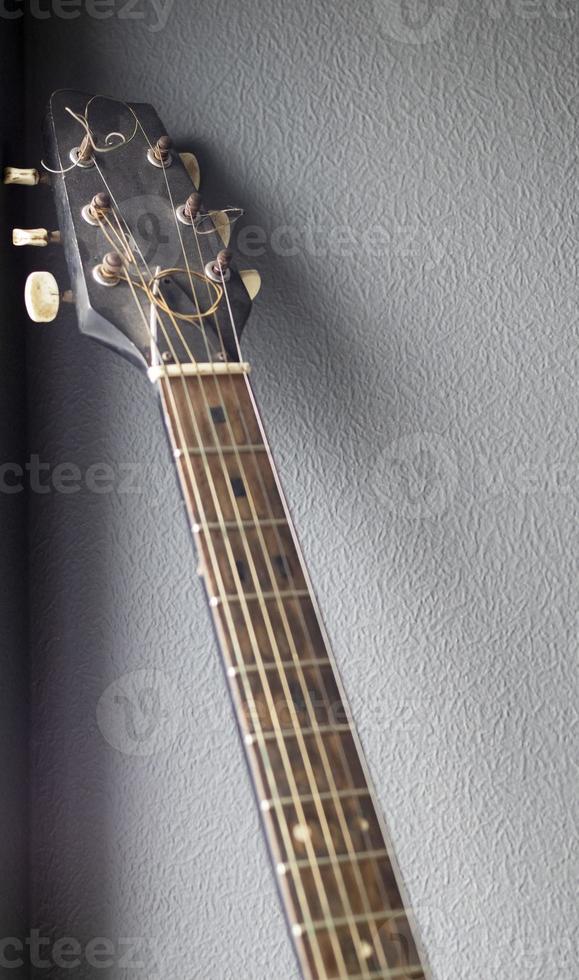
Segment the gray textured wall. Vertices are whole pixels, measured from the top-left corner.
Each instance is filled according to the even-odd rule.
[[[452,0],[435,5],[394,2],[173,2],[166,26],[122,17],[120,0],[111,19],[28,18],[30,143],[50,89],[70,85],[154,102],[172,135],[199,152],[209,203],[240,202],[268,235],[268,246],[258,262],[266,283],[245,342],[267,425],[436,980],[571,980],[579,974],[573,882],[573,730],[576,680],[577,409],[576,160],[578,34],[576,3]],[[297,976],[266,856],[152,393],[147,382],[115,356],[78,338],[70,311],[54,327],[30,336],[31,449],[52,465],[72,460],[82,471],[103,460],[113,468],[115,493],[34,494],[33,925],[57,936],[106,937],[116,945],[110,977],[288,980]],[[152,685],[162,692],[157,728],[138,746],[126,717],[105,711],[120,691],[139,709],[139,690]],[[146,966],[133,971],[121,966],[121,938],[133,937]],[[136,492],[122,493],[127,464],[137,468]],[[103,976],[85,964],[76,976]],[[58,966],[39,975],[75,975]],[[33,195],[35,217],[46,206]]]

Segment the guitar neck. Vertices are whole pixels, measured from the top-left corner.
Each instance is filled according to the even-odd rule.
[[[161,401],[193,533],[251,775],[253,779],[280,890],[302,971],[307,978],[396,978],[418,980],[426,976],[397,880],[391,854],[374,804],[362,758],[257,411],[244,366],[231,364],[187,375],[176,367],[158,369]]]

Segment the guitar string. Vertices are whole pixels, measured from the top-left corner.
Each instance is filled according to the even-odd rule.
[[[372,903],[358,861],[358,854],[352,836],[343,801],[339,793],[324,740],[318,733],[317,740],[319,753],[327,782],[332,796],[332,801],[348,853],[362,903],[368,915],[372,914]],[[278,607],[295,667],[299,677],[302,691],[312,725],[315,730],[317,721],[311,705],[306,681],[292,628],[289,622],[284,605],[278,600]],[[374,954],[384,970],[388,967],[377,924],[370,918],[369,930],[373,940]],[[245,378],[245,382],[262,436],[272,471],[275,475],[275,465],[251,391],[249,379]],[[270,518],[275,518],[269,491],[254,453],[254,465],[263,498],[267,503]],[[225,296],[230,320],[240,358],[241,351],[225,278],[221,273],[223,291]],[[270,579],[275,587],[276,577],[269,560],[268,549],[257,516],[253,516],[267,562]],[[229,385],[235,395],[246,438],[250,442],[237,386],[233,377],[228,377]],[[301,601],[296,599],[295,605],[302,623],[302,630],[308,637],[315,655],[315,649],[309,628],[306,624]],[[317,683],[322,692],[326,705],[330,703],[328,691],[320,666],[316,666]],[[354,782],[349,764],[344,765],[347,760],[342,738],[338,737],[343,766],[352,786]],[[278,528],[274,523],[273,529],[281,555],[284,551],[284,545]],[[382,898],[388,904],[381,873],[377,872],[377,877]],[[344,889],[346,886],[340,865],[336,865]],[[290,584],[296,585],[295,577],[290,565]],[[335,677],[335,667],[328,656],[328,666]],[[332,867],[341,893],[340,882],[336,867]],[[289,514],[285,507],[287,523],[291,533]],[[201,262],[200,244],[195,238]],[[296,555],[299,561],[299,553],[296,548]],[[353,910],[348,900],[351,915]],[[351,728],[353,723],[348,719]],[[359,944],[362,938],[358,935]]]
[[[316,741],[319,754],[332,797],[332,801],[351,862],[353,872],[365,911],[370,915],[372,911],[370,897],[357,860],[357,852],[346,815],[345,806],[338,789],[324,740],[317,730]],[[283,626],[312,727],[315,731],[318,723],[310,702],[308,687],[293,633],[284,604],[277,590],[277,579],[271,563],[269,552],[257,514],[253,511],[253,517]],[[259,482],[261,493],[268,509],[268,517],[275,518],[271,497],[255,453],[250,453]],[[377,960],[384,969],[388,966],[376,923],[370,920],[369,925]],[[226,382],[235,398],[247,441],[251,444],[235,378],[229,376]],[[241,351],[225,278],[221,270],[222,289],[226,299],[232,329],[240,359]],[[340,864],[334,863],[332,867],[345,910],[344,893],[347,889]],[[327,705],[330,701],[326,685],[320,668],[316,666],[315,671]],[[278,527],[272,524],[280,554],[284,554],[284,546]],[[264,438],[264,446],[268,454],[271,469],[275,474],[275,466],[268,443]],[[203,261],[199,242],[193,225],[193,231],[201,265]],[[301,601],[296,599],[295,605],[305,627]],[[343,761],[345,757],[343,741],[340,736],[338,740]],[[377,874],[382,889],[382,897],[386,901],[381,875]],[[290,582],[296,587],[295,577],[290,567]],[[244,466],[238,452],[237,458],[243,474]],[[350,766],[345,770],[353,783]],[[327,666],[335,673],[330,658]],[[361,938],[358,931],[358,948],[361,948]],[[286,508],[285,516],[289,526],[289,515]],[[348,896],[348,906],[353,916],[353,911]],[[249,380],[245,379],[247,389],[251,388]],[[259,426],[259,414],[256,409],[255,414]],[[337,854],[333,846],[335,859]]]
[[[210,412],[203,380],[198,375],[197,380],[207,414],[211,421],[212,433],[224,480],[235,516],[235,520],[244,548],[268,637],[278,665],[279,676],[292,720],[294,734],[298,743],[310,786],[315,793],[319,790],[285,672],[282,666],[283,661],[258,574],[230,477],[222,447]],[[177,210],[165,168],[163,168],[167,193],[177,229],[196,307],[199,313],[199,304],[188,259],[183,235],[176,214]],[[327,913],[327,917],[331,918],[331,908],[326,887],[316,861],[311,867],[317,880],[320,900]],[[229,555],[237,587],[243,589],[237,568],[227,529],[223,527],[224,544]],[[316,805],[328,852],[333,848],[333,841],[324,809]],[[338,962],[346,966],[336,929],[331,939]],[[226,416],[232,446],[236,455],[240,471],[244,472],[230,422]],[[295,808],[302,825],[306,825],[305,814],[301,801],[297,795]],[[256,512],[248,480],[244,479],[247,498],[255,517]],[[214,371],[212,376],[218,396],[221,401],[221,387]],[[353,920],[353,933],[358,936],[358,944],[354,947],[358,953],[360,940],[357,924]],[[347,910],[347,896],[343,887],[343,908]],[[207,356],[211,363],[209,347],[206,340]],[[141,130],[150,146],[150,142],[141,124]],[[278,592],[276,584],[273,580],[274,591]],[[364,965],[359,958],[360,969]],[[209,468],[209,475],[212,480],[213,476]],[[311,848],[313,857],[316,853]]]
[[[192,289],[193,293],[194,291],[194,286]],[[207,281],[207,280],[206,279],[206,281]],[[135,298],[136,300],[136,297]],[[140,304],[139,305],[140,307]],[[206,315],[206,314],[205,313],[205,315]],[[216,380],[216,379],[215,378],[215,380]],[[248,386],[249,388],[249,385]],[[258,420],[259,422],[259,419]]]
[[[350,855],[353,856],[352,842],[344,811],[333,780],[324,743],[318,730],[317,720],[309,705],[308,690],[274,572],[268,550],[258,518],[257,511],[250,486],[229,419],[226,414],[226,421],[237,464],[244,481],[247,497],[275,598],[293,654],[302,692],[326,774],[335,794],[335,806]],[[354,918],[341,866],[336,860],[337,855],[325,808],[317,796],[319,789],[307,748],[301,734],[300,725],[285,671],[280,663],[280,677],[304,761],[307,760],[308,776],[327,849],[334,857],[333,869],[344,910],[354,926],[351,931],[357,940],[354,945],[360,968],[365,965],[360,957],[361,941],[360,931]],[[261,592],[261,587],[253,556],[230,481],[230,476],[215,428],[212,426],[222,471],[236,515],[237,526],[241,536],[272,647],[276,647],[276,660],[279,649],[267,604]],[[165,182],[172,211],[174,215],[196,305],[199,312],[198,298],[195,293],[183,236],[176,215],[177,211],[166,172],[164,169]],[[364,886],[358,865],[353,862],[361,893],[365,895]],[[192,223],[201,269],[203,260],[195,227]],[[218,397],[221,398],[221,386],[214,372],[212,376]],[[229,301],[228,306],[234,336],[238,344],[236,329]],[[258,472],[259,467],[255,453],[252,460]],[[226,289],[223,271],[219,265],[224,290]],[[203,383],[200,378],[202,394],[207,407]],[[369,913],[368,895],[363,898]],[[384,953],[377,952],[379,959]]]
[[[290,698],[290,692],[281,665],[281,661],[274,631],[268,616],[267,607],[253,560],[252,554],[246,536],[240,512],[230,480],[223,452],[209,408],[202,379],[198,375],[197,380],[213,433],[214,442],[218,449],[219,459],[240,534],[245,546],[247,556],[254,580],[256,593],[262,610],[262,614],[269,636],[272,647],[275,651],[285,695],[288,700],[288,705],[292,704],[291,713],[295,733],[306,768],[310,784],[314,788],[310,776],[314,776],[310,766],[310,762],[298,718]],[[168,196],[173,214],[189,278],[192,293],[199,316],[199,304],[187,256],[183,235],[176,217],[176,209],[165,168],[163,172]],[[223,515],[221,511],[218,518],[222,524],[222,532],[225,545],[238,594],[243,591],[231,544],[223,520]],[[316,861],[312,867],[317,884],[321,903],[329,915],[331,911],[323,880]],[[338,963],[342,962],[346,969],[337,935],[332,940]],[[204,465],[208,482],[212,484],[213,476],[204,451]],[[296,810],[303,824],[305,821],[305,814],[300,800]],[[205,330],[203,332],[208,360],[211,364],[211,356]],[[138,124],[151,150],[152,146],[142,125]],[[298,800],[297,787],[292,771],[291,780],[296,792],[296,800]],[[190,400],[191,421],[195,423],[194,413]],[[214,502],[217,506],[218,501],[211,485]],[[315,859],[315,853],[312,848],[307,849]],[[214,372],[213,376],[218,389],[220,389]],[[251,629],[254,633],[253,623],[250,617]],[[197,432],[198,446],[201,438]],[[232,444],[236,443],[231,432]],[[246,605],[246,613],[250,612]],[[284,752],[288,751],[284,744]],[[270,691],[268,678],[267,686]]]
[[[308,693],[302,668],[297,657],[283,602],[279,593],[277,580],[272,568],[269,554],[258,519],[257,512],[243,463],[241,459],[229,418],[225,416],[232,446],[240,472],[243,476],[248,501],[269,575],[274,595],[296,663],[301,688],[312,726],[326,773],[326,778],[330,781],[327,756],[318,728],[317,721],[308,704]],[[332,835],[325,810],[320,800],[316,799],[319,789],[306,745],[302,738],[299,723],[285,671],[280,664],[280,677],[294,726],[297,732],[302,755],[308,764],[308,776],[327,849],[334,857],[334,872],[344,910],[352,919],[356,939],[355,948],[357,956],[361,947],[361,939],[359,930],[355,922],[341,867],[336,860],[337,856]],[[274,644],[279,654],[277,640],[267,604],[261,593],[261,586],[255,565],[253,555],[230,483],[228,470],[216,431],[214,429],[214,439],[219,451],[219,456],[224,478],[228,487],[238,526],[262,611],[262,614],[273,650]],[[168,180],[165,173],[167,189],[173,213],[176,213],[175,203],[172,197]],[[194,224],[192,224],[200,260],[200,268],[203,268],[203,260]],[[213,380],[217,394],[221,401],[221,385],[213,372]],[[178,228],[186,264],[188,262],[181,230]],[[341,825],[345,836],[348,832],[344,827],[345,815]],[[260,470],[254,453],[253,459],[256,469]],[[235,325],[232,321],[233,332],[236,337]],[[336,805],[340,800],[336,794]]]
[[[240,585],[232,553],[228,550],[228,557],[242,608],[256,664],[260,666],[262,685],[267,696],[270,713],[279,744],[280,752],[288,783],[294,796],[298,796],[291,766],[284,740],[279,741],[279,736],[282,730],[275,722],[279,722],[268,684],[267,674],[262,663],[260,664],[259,649],[252,622]],[[271,770],[268,750],[260,726],[254,726],[254,732],[260,744],[263,770],[266,774],[269,785],[269,793],[275,794],[276,787]],[[293,855],[293,861],[297,858],[284,811],[277,806],[277,816],[286,853]],[[238,641],[237,632],[227,602],[223,603],[233,648],[239,667],[243,666],[245,662]],[[208,537],[207,542],[214,574],[221,597],[226,597],[221,571],[212,540]],[[201,498],[199,494],[191,461],[187,458],[187,465],[190,471],[190,480],[195,499],[197,510],[204,524],[208,524]],[[316,934],[311,943],[312,954],[321,978],[327,974],[319,943],[319,939]],[[293,878],[300,908],[308,909],[309,905],[299,870],[297,868]],[[173,411],[182,444],[186,445],[178,408],[170,382],[167,390],[173,406]],[[222,523],[223,519],[213,485],[205,453],[204,464],[209,474],[208,482],[214,499],[214,505]],[[176,360],[177,360],[173,345],[161,318],[159,318],[166,341]],[[190,400],[188,389],[184,384],[186,398],[189,403],[191,418],[194,428],[197,428],[195,416]],[[102,180],[119,212],[121,212],[111,190],[97,165]],[[252,692],[248,682],[245,686],[246,703],[251,704]],[[316,879],[316,886],[320,892],[320,900],[323,907],[323,881]],[[138,300],[135,300],[149,332],[149,326]],[[314,868],[315,854],[307,847],[311,863]],[[136,243],[144,265],[148,266],[137,243]],[[240,720],[244,717],[242,705],[238,713]],[[181,371],[180,380],[185,383],[185,377]],[[180,333],[178,325],[174,322],[175,329]],[[202,440],[198,438],[199,445],[203,447]],[[141,277],[140,269],[136,266]]]
[[[190,277],[191,281],[192,292],[195,296],[195,292],[194,287],[191,277],[191,275]],[[214,375],[214,379],[217,384],[217,380]],[[188,268],[188,272],[190,276],[190,270]],[[208,288],[209,290],[209,284],[207,283]],[[181,230],[179,229],[178,229],[179,231]],[[199,310],[198,313],[199,315]],[[206,279],[206,283],[207,281]],[[181,238],[181,235],[180,236]],[[234,324],[233,325],[234,327]]]
[[[342,820],[341,818],[342,828],[345,836],[349,835],[349,829],[345,820],[345,815],[342,809]],[[167,188],[171,204],[174,214],[175,212],[174,202],[171,195],[170,189],[167,178],[165,173]],[[220,453],[222,468],[226,477],[229,475],[223,458],[223,454]],[[267,563],[269,563],[268,558],[269,559],[268,553],[262,537],[261,539],[262,547],[264,554]],[[272,583],[274,586],[274,591],[277,592],[275,576],[272,573],[270,564],[270,575]],[[251,565],[252,559],[251,552],[246,538],[245,543],[246,549]],[[237,449],[235,450],[239,466],[241,471],[243,471],[243,464],[240,459]],[[257,576],[257,574],[253,568],[252,573],[255,579],[257,588],[259,593],[259,582]],[[368,907],[368,898],[367,894],[364,898],[364,890],[362,886],[361,893],[364,899],[367,907]],[[381,955],[381,943],[377,943],[377,949],[378,959]],[[214,374],[213,376],[215,385],[219,392],[220,386]],[[361,882],[361,876],[360,878],[359,868],[355,865],[358,881]],[[324,823],[325,821],[325,811],[322,811],[321,818],[321,822]],[[232,502],[236,510],[236,515],[238,512],[236,503],[233,496],[232,497]],[[341,892],[342,892],[344,908],[346,906],[346,902],[344,900],[344,891],[342,886]],[[183,252],[186,263],[188,265],[186,253],[183,244]],[[282,669],[282,675],[281,679],[285,687],[285,677]],[[179,236],[182,243],[183,243],[183,240],[181,231],[178,227]],[[197,299],[191,279],[192,291],[194,295],[197,303]],[[236,336],[235,325],[232,321],[233,332],[234,330],[234,336]],[[303,687],[303,683],[302,683],[302,689],[303,693],[307,695],[307,691]],[[330,836],[330,847],[334,848],[333,847],[333,842]],[[230,316],[232,316],[229,301],[228,303]],[[351,851],[352,844],[350,837],[349,847]],[[203,261],[202,263],[201,253],[199,253],[201,261],[201,267],[203,267]],[[233,446],[235,444],[233,437],[233,433],[231,433]],[[251,494],[250,496],[250,504],[253,510],[253,505],[251,499]],[[258,534],[261,534],[261,530],[258,525]],[[301,678],[303,682],[303,673],[302,673],[300,669]],[[223,287],[226,291],[225,283],[223,280]],[[282,605],[281,604],[278,596],[278,605]],[[337,807],[338,814],[340,817],[339,811],[339,807]],[[190,276],[190,271],[188,267],[188,272]],[[230,490],[230,496],[232,494],[231,488]],[[324,754],[326,750],[323,748]],[[337,880],[339,875],[336,875]],[[199,244],[197,240],[198,248]],[[338,881],[339,885],[341,883]],[[256,516],[254,513],[254,517]],[[329,827],[328,832],[329,834]]]
[[[374,976],[378,977],[382,975],[381,973],[379,974],[371,974]],[[371,918],[370,923],[371,924],[373,924],[373,920]],[[385,974],[388,976],[390,976],[390,973]],[[386,968],[387,970],[387,965]]]
[[[365,769],[362,751],[356,740],[356,731],[354,722],[341,681],[329,639],[325,630],[322,617],[309,576],[301,547],[281,485],[278,478],[271,448],[261,418],[249,378],[245,376],[244,381],[249,399],[269,458],[277,489],[285,509],[289,529],[302,574],[307,584],[312,606],[330,669],[340,697],[342,705],[347,715],[358,763],[366,782],[369,797],[373,807],[375,819],[384,842],[390,864],[396,880],[395,868],[396,864],[388,834],[382,825],[377,810],[376,795],[371,786],[371,781]],[[313,639],[310,626],[304,614],[302,605],[299,601],[296,605],[302,629],[306,637],[315,660],[316,645]],[[352,786],[355,782],[348,757],[341,738],[338,742],[343,767]],[[238,354],[241,358],[241,351],[225,280],[222,276],[222,284],[236,341]],[[377,879],[380,893],[386,907],[390,905],[389,897],[382,876],[378,874]],[[325,698],[329,700],[326,683],[318,663],[313,665],[322,686]],[[366,848],[371,849],[373,845],[369,830],[363,831]],[[257,469],[262,492],[267,499],[268,490],[261,478],[261,470]],[[274,523],[279,548],[284,547],[281,538]],[[406,914],[410,911],[400,892],[403,909]],[[295,584],[295,579],[290,565],[289,570],[289,581]],[[361,812],[358,817],[363,818],[365,814]]]

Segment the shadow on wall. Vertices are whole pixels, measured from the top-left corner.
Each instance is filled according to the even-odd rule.
[[[2,804],[0,808],[0,956],[12,957],[11,937],[21,942],[26,934],[27,923],[28,853],[27,826],[28,770],[27,732],[28,708],[27,561],[26,494],[12,492],[10,477],[13,467],[24,462],[26,434],[24,333],[25,327],[21,290],[24,284],[23,262],[11,245],[11,227],[22,223],[25,195],[20,188],[8,188],[0,184],[0,290],[2,315],[0,333],[0,468],[4,492],[0,493],[0,665],[2,676],[0,687],[0,771],[2,775]],[[20,25],[2,23],[0,33],[0,115],[2,122],[0,150],[0,168],[17,163],[23,140],[23,37]],[[24,970],[14,969],[11,974],[16,980],[26,975]]]

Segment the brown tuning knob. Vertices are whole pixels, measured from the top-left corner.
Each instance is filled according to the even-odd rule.
[[[148,159],[151,164],[159,168],[165,168],[171,165],[172,161],[172,156],[171,152],[172,142],[169,136],[163,135],[158,140],[154,147],[147,152]]]
[[[111,200],[110,195],[106,192],[98,192],[92,199],[90,203],[83,208],[82,213],[83,218],[90,224],[97,226],[111,209]]]
[[[91,204],[92,207],[98,210],[106,211],[111,209],[111,200],[110,195],[106,192],[98,192],[93,198]]]
[[[232,258],[232,252],[225,249],[219,252],[213,266],[213,269],[216,274],[222,273],[224,274],[229,271]]]
[[[215,282],[228,281],[231,275],[230,268],[232,257],[232,253],[228,250],[223,250],[218,253],[216,258],[205,266],[205,274]]]
[[[193,224],[201,208],[201,195],[195,191],[187,200],[185,204],[179,206],[176,210],[176,214],[178,219],[182,224],[189,225]]]
[[[104,257],[101,264],[94,269],[94,277],[101,285],[114,286],[118,284],[124,276],[124,263],[121,255],[115,252],[109,252]]]
[[[184,207],[184,215],[192,222],[196,217],[200,209],[201,203],[201,196],[198,192],[194,192],[188,199]]]

